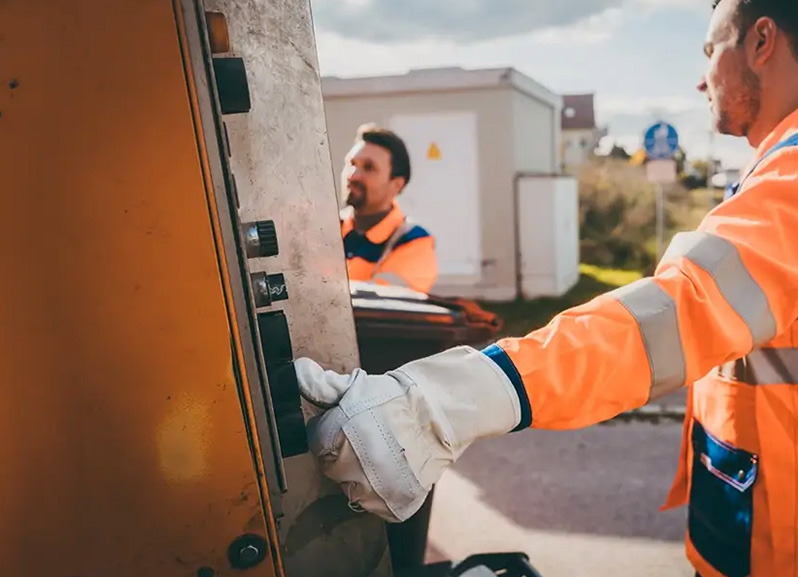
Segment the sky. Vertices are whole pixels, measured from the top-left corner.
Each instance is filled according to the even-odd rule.
[[[641,145],[643,130],[653,122],[663,120],[673,124],[690,159],[707,158],[711,152],[727,168],[737,169],[745,165],[753,152],[745,141],[712,134],[706,98],[695,89],[706,66],[703,43],[711,11],[711,0],[311,0],[322,76],[351,77],[403,73],[412,69],[455,66],[466,68],[513,67],[559,94],[593,92],[596,96],[597,123],[610,131],[601,146],[605,149],[616,142],[632,152]]]

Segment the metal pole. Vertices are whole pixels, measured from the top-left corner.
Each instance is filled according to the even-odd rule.
[[[657,263],[662,258],[663,252],[664,228],[664,189],[662,184],[658,183],[656,186],[656,225],[657,247]]]

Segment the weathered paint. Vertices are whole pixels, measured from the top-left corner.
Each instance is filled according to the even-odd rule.
[[[206,9],[224,13],[227,17],[232,55],[242,57],[246,63],[252,106],[250,113],[226,117],[232,154],[231,163],[236,176],[241,206],[241,220],[274,219],[281,249],[279,256],[250,263],[252,269],[285,274],[290,299],[274,305],[287,313],[295,356],[309,356],[335,370],[348,371],[358,365],[357,345],[333,179],[338,168],[331,165],[309,0],[207,0]],[[384,524],[372,516],[352,514],[340,489],[321,476],[309,454],[285,460],[288,488],[280,506],[285,514],[278,522],[287,577],[322,574],[326,577],[381,577],[391,575]],[[309,527],[317,521],[322,529],[314,530]]]
[[[259,487],[240,394],[248,385],[235,377],[234,363],[239,360],[229,314],[229,277],[222,264],[210,189],[178,35],[179,7],[164,1],[80,0],[59,4],[10,0],[0,3],[0,170],[4,211],[0,211],[0,308],[0,552],[0,573],[24,577],[48,575],[182,576],[230,574],[227,547],[244,532],[268,536]],[[276,575],[273,554],[246,575],[269,577]]]

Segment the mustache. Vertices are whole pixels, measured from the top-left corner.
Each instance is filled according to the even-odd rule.
[[[361,193],[365,193],[366,189],[366,188],[363,184],[355,182],[353,182],[348,184],[347,188],[351,191],[357,191]]]

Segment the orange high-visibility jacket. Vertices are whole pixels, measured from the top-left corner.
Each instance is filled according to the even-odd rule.
[[[735,193],[711,211],[695,232],[677,234],[652,278],[646,278],[559,314],[545,327],[522,338],[504,339],[484,351],[509,375],[522,399],[522,428],[568,429],[592,425],[687,385],[690,389],[679,470],[665,507],[688,504],[687,556],[702,577],[785,577],[798,575],[798,282],[798,110],[785,119],[757,150],[754,166]]]
[[[409,223],[398,205],[394,204],[393,208],[383,220],[363,234],[355,230],[352,216],[342,220],[342,226],[349,278],[354,281],[367,281],[383,284],[406,287],[424,293],[429,293],[437,277],[437,264],[434,239],[423,227]]]

